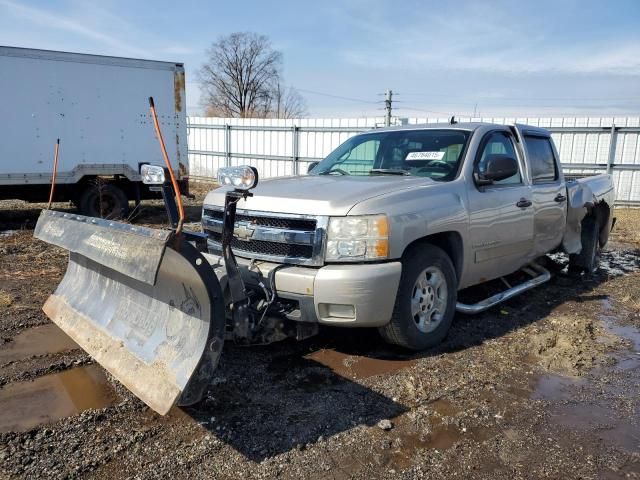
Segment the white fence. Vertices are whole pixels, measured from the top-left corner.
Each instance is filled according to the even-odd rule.
[[[249,164],[257,167],[262,178],[306,173],[308,162],[320,160],[348,138],[359,132],[383,125],[384,119],[380,117],[352,119],[298,119],[290,120],[268,119],[242,119],[199,117],[189,117],[188,124],[190,176],[195,179],[214,179],[219,166]],[[547,128],[552,132],[564,169],[570,173],[589,174],[607,172],[612,173],[617,190],[617,200],[619,204],[640,205],[640,117],[556,118],[459,118],[458,121],[483,121],[497,123],[521,123]],[[394,118],[395,124],[413,124],[447,122],[446,118]]]

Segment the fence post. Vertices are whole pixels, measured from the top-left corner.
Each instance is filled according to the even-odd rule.
[[[292,150],[292,175],[299,175],[299,127],[294,125],[292,128],[292,143],[293,141]]]
[[[610,145],[608,157],[607,161],[606,174],[610,174],[614,164],[615,160],[616,151],[617,143],[617,132],[616,128],[615,123],[612,123],[610,137]]]
[[[231,167],[231,125],[229,124],[225,124],[225,166],[229,167],[230,165]]]

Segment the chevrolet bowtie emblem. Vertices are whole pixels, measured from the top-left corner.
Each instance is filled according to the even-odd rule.
[[[255,231],[255,227],[249,222],[236,222],[234,230],[234,235],[240,240],[249,241],[253,235]]]

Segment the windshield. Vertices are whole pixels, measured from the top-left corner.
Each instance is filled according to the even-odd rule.
[[[309,174],[316,175],[357,175],[361,176],[384,175],[408,175],[426,177],[439,181],[451,181],[457,176],[463,152],[470,135],[469,131],[425,129],[426,130],[404,130],[377,132],[354,136],[341,145],[316,166]]]

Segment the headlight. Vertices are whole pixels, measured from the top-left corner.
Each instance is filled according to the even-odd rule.
[[[165,180],[164,168],[160,166],[153,165],[147,164],[143,164],[140,169],[140,173],[142,178],[142,183],[149,185],[160,185],[164,184]]]
[[[356,261],[385,259],[389,256],[388,223],[386,215],[366,215],[368,216],[336,217],[330,218],[328,229],[326,257],[326,261]]]
[[[258,181],[258,172],[255,167],[247,166],[240,166],[236,167],[226,167],[218,169],[217,179],[219,184],[225,186],[230,186],[240,190],[249,190],[255,187]]]

